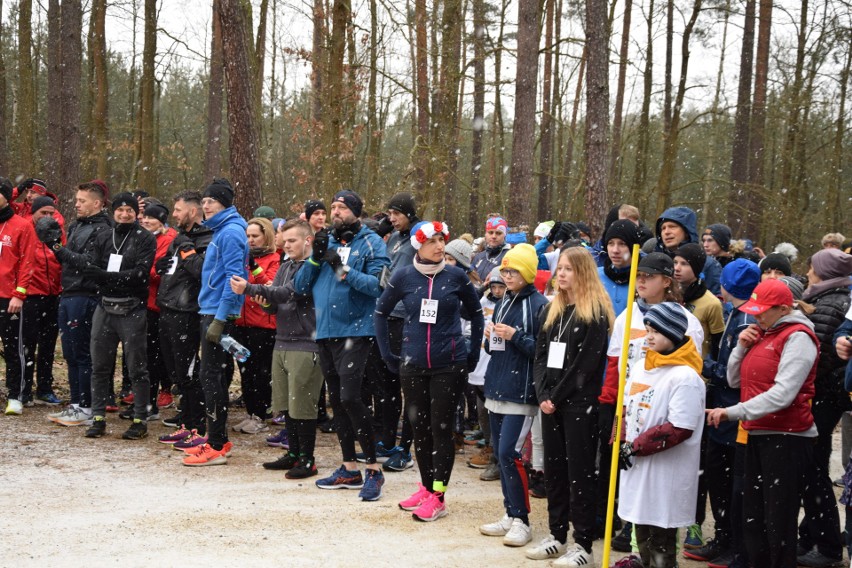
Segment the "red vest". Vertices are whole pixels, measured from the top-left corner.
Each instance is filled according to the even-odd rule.
[[[808,327],[800,323],[791,323],[767,331],[746,354],[741,364],[741,400],[744,402],[767,391],[774,383],[783,349],[788,337],[794,332],[805,332],[819,349],[819,342],[813,331]],[[742,425],[745,430],[768,430],[784,432],[802,432],[808,430],[814,422],[811,410],[811,400],[814,396],[815,390],[814,384],[818,360],[818,355],[802,386],[789,407],[755,420],[742,421]]]

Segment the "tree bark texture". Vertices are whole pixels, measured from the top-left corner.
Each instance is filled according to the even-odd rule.
[[[739,71],[740,71],[732,148],[731,169],[731,181],[728,198],[727,223],[737,234],[742,225],[743,215],[743,206],[749,175],[749,161],[750,127],[752,108],[751,101],[754,58],[754,46],[756,19],[756,8],[757,0],[746,0]]]
[[[138,187],[149,192],[153,192],[157,186],[156,150],[154,105],[155,89],[155,67],[157,24],[157,0],[145,0],[144,11],[144,37],[138,118],[138,135],[139,159],[136,178]]]
[[[486,25],[484,0],[472,0],[473,22],[473,57],[472,61],[473,73],[473,120],[471,138],[471,201],[468,213],[468,220],[467,227],[473,229],[479,225],[480,213],[481,174],[483,151],[483,138],[485,107],[485,43]]]
[[[18,4],[18,88],[16,100],[17,107],[15,131],[17,140],[17,171],[26,177],[31,176],[35,165],[34,155],[35,107],[33,76],[32,41],[32,0],[20,0]]]
[[[59,185],[55,190],[58,194],[63,215],[70,216],[74,210],[72,204],[77,185],[80,181],[81,131],[80,97],[82,73],[82,0],[64,0],[61,5],[61,21],[60,25],[61,45],[61,107],[60,111],[61,123],[61,153],[59,177]]]
[[[62,151],[62,124],[61,120],[62,94],[61,88],[62,82],[61,53],[61,11],[59,0],[49,0],[47,16],[48,35],[47,44],[47,93],[46,132],[47,144],[45,150],[44,162],[45,166],[44,173],[46,182],[53,192],[60,191],[60,166]],[[60,199],[60,208],[64,216],[70,208],[69,204],[64,199]],[[0,103],[0,115],[4,112],[5,104]]]
[[[544,59],[542,94],[541,142],[539,160],[538,189],[538,211],[537,220],[543,220],[550,219],[552,215],[551,207],[552,175],[551,176],[553,139],[552,95],[554,36],[554,16],[556,0],[545,0],[546,4],[545,17],[545,48],[542,55]]]
[[[585,17],[586,23],[586,40],[588,52],[588,62],[586,70],[586,109],[584,157],[585,161],[585,219],[597,236],[602,232],[603,224],[609,206],[607,197],[609,145],[608,35],[607,8],[606,0],[587,0]]]
[[[89,150],[95,165],[95,177],[105,180],[109,179],[109,166],[107,146],[108,140],[108,129],[109,99],[106,52],[105,22],[106,10],[106,0],[93,0],[91,13],[90,56],[93,79],[90,86],[90,107],[91,111],[89,123]]]
[[[254,83],[249,57],[250,37],[246,33],[243,13],[238,0],[220,0],[219,17],[221,27],[225,74],[227,90],[227,111],[230,136],[229,140],[230,174],[236,191],[235,204],[243,215],[250,215],[261,203],[261,178],[258,141],[257,117],[254,105]]]
[[[206,143],[204,169],[204,177],[205,183],[209,183],[215,177],[221,177],[222,112],[224,89],[224,67],[221,24],[219,18],[220,0],[213,0],[213,7],[211,48],[208,93],[208,104],[206,122]]]

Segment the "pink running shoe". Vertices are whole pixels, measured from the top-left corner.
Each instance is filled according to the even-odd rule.
[[[430,493],[426,500],[412,513],[413,519],[425,522],[431,522],[446,516],[448,513],[445,502],[441,501],[437,494]]]
[[[157,439],[160,443],[169,444],[174,444],[183,440],[192,435],[192,432],[181,425],[181,427],[175,431],[173,433],[161,436]]]
[[[432,493],[418,481],[418,488],[416,492],[408,498],[399,503],[400,508],[407,511],[413,511],[419,508],[427,499]]]
[[[194,428],[191,434],[182,440],[173,444],[173,449],[180,451],[184,451],[201,445],[207,442],[207,436],[200,436]]]

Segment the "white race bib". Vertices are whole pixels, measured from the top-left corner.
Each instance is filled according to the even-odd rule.
[[[340,258],[343,265],[345,265],[348,263],[348,259],[350,255],[351,247],[340,247],[336,249],[337,253]]]
[[[558,369],[562,369],[563,367],[567,344],[562,342],[552,341],[549,344],[547,364],[547,368]]]
[[[492,331],[490,338],[490,351],[505,351],[506,348],[504,339]]]
[[[108,261],[107,272],[118,272],[120,271],[123,258],[123,255],[112,253],[110,256]]]
[[[421,301],[420,316],[419,323],[435,324],[436,322],[438,307],[438,300],[427,299],[423,298]]]

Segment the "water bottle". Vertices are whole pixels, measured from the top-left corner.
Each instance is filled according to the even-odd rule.
[[[220,340],[220,345],[225,349],[227,353],[234,357],[238,362],[242,363],[246,361],[251,354],[251,352],[228,334],[222,334]]]

